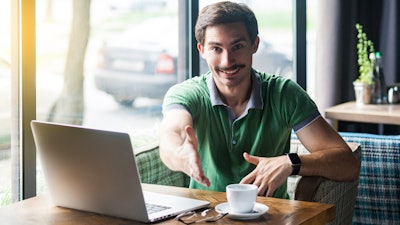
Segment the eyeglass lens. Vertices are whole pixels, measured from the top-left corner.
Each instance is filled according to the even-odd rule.
[[[227,213],[219,213],[212,209],[207,209],[199,213],[192,211],[180,214],[175,219],[183,223],[188,225],[191,224],[203,222],[214,222],[224,217]]]

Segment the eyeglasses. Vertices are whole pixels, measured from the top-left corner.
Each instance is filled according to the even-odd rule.
[[[226,215],[229,213],[219,213],[212,209],[207,209],[199,213],[197,213],[193,211],[186,212],[179,215],[175,217],[175,220],[179,221],[187,225],[196,223],[205,222],[215,222],[221,219]]]

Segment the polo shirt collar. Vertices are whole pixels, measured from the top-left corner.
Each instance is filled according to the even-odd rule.
[[[262,109],[264,104],[263,105],[262,92],[262,83],[260,75],[255,71],[253,69],[251,74],[252,80],[252,89],[250,98],[247,107],[247,109],[253,108],[258,109]],[[210,99],[213,106],[221,105],[226,106],[227,106],[221,99],[218,94],[218,91],[216,86],[211,72],[209,72],[206,76],[207,87],[208,87],[210,95]]]

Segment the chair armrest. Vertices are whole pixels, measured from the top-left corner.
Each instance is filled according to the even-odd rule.
[[[334,181],[321,177],[304,177],[299,176],[290,178],[295,180],[296,186],[294,194],[294,199],[304,201],[321,202],[319,203],[334,204],[336,207],[336,219],[329,224],[352,224],[352,218],[358,190],[358,180],[351,182],[340,182]],[[359,144],[352,143],[348,143],[354,155],[358,160],[360,167],[361,161],[361,148]],[[292,142],[293,151],[297,151],[302,154],[308,154],[304,147],[297,140]]]
[[[310,201],[327,201],[323,203],[333,204],[333,198],[340,198],[343,191],[345,192],[349,190],[357,189],[358,183],[358,179],[353,182],[337,182],[321,177],[299,177],[299,178],[295,192],[295,199],[299,200]],[[347,143],[353,152],[354,156],[357,158],[360,168],[361,162],[361,145],[354,143]],[[326,194],[333,194],[332,199]],[[302,149],[303,154],[308,154]],[[335,193],[336,191],[340,191],[339,193]]]
[[[357,194],[358,180],[353,182],[337,182],[321,177],[301,177],[298,182],[295,194],[295,199],[297,200],[317,202],[329,204],[334,204],[336,207],[336,218],[331,224],[336,224],[340,225],[345,224],[352,224],[352,220],[355,203]]]

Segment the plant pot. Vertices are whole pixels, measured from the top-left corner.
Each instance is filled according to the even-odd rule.
[[[353,82],[355,93],[356,103],[359,105],[370,104],[371,102],[372,97],[373,85],[368,84],[360,82]]]

